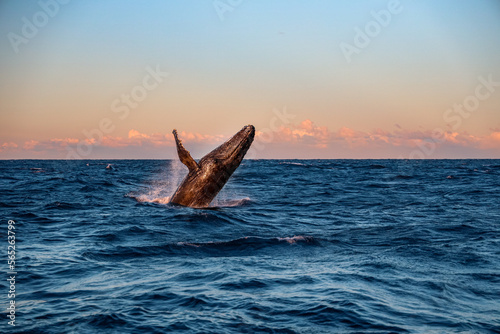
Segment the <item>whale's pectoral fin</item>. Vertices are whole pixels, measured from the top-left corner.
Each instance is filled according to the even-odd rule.
[[[173,133],[176,142],[177,150],[180,161],[188,167],[189,171],[197,170],[199,167],[198,165],[187,150],[183,147],[182,143],[178,137],[177,132],[174,128]]]

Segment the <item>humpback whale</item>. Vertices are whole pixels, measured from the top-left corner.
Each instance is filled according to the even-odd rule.
[[[181,162],[188,167],[189,172],[175,192],[170,201],[172,203],[190,207],[199,208],[207,207],[223,187],[230,177],[240,164],[242,160],[252,143],[255,135],[255,129],[253,125],[248,125],[243,128],[231,138],[196,162],[184,147],[174,128],[173,133],[176,143],[178,155]]]

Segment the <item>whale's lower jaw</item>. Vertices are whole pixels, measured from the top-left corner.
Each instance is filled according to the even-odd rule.
[[[177,137],[177,133],[174,129],[174,134],[176,141],[180,160],[189,168],[189,172],[177,189],[170,201],[171,203],[196,208],[201,208],[208,207],[215,197],[223,187],[240,164],[253,141],[255,133],[255,128],[251,125],[247,125],[230,139],[208,154],[197,163],[192,159],[188,151],[184,149],[181,142]]]

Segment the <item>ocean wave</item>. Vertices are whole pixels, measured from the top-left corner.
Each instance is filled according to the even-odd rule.
[[[208,255],[229,257],[242,255],[249,256],[254,252],[267,248],[298,245],[319,245],[319,242],[314,238],[310,236],[277,237],[273,238],[253,237],[249,236],[227,241],[192,242],[186,241],[172,243],[143,246],[117,246],[110,249],[92,250],[85,251],[82,255],[86,259],[99,261],[104,260],[112,260],[127,259],[141,257],[159,256],[200,252],[204,253]],[[113,240],[115,238],[108,235],[106,238]]]
[[[303,166],[307,166],[307,165],[303,163],[293,162],[281,162],[278,164],[288,165]]]
[[[367,167],[370,169],[386,169],[387,167],[385,165],[377,164],[372,164]]]
[[[171,196],[161,197],[156,197],[144,194],[138,195],[129,195],[131,194],[125,196],[128,197],[135,199],[137,202],[142,203],[148,203],[165,204],[169,204]]]
[[[209,207],[210,208],[218,208],[235,207],[242,206],[247,204],[251,202],[251,199],[248,197],[244,198],[231,200],[218,200],[216,197]]]
[[[211,204],[204,209],[212,209],[233,207],[242,206],[247,204],[251,202],[251,198],[245,197],[247,198],[236,199],[232,199],[226,200],[228,199],[220,200],[215,198]],[[134,198],[138,203],[148,203],[163,204],[165,205],[170,203],[171,196],[159,197],[155,195],[145,194],[138,194],[140,195],[132,194],[128,194],[124,197]]]
[[[406,180],[409,179],[413,179],[414,177],[410,175],[404,175],[401,174],[397,175],[393,178],[396,179]]]
[[[271,238],[267,238],[250,236],[240,238],[228,241],[213,241],[197,243],[198,242],[180,242],[176,245],[186,246],[201,247],[212,247],[216,248],[220,247],[224,248],[225,247],[241,246],[250,245],[264,246],[286,244],[308,243],[311,244],[316,243],[316,241],[313,237],[309,236],[278,237]]]
[[[84,209],[83,205],[79,203],[71,203],[65,202],[55,201],[49,203],[45,205],[45,209],[49,209],[68,210],[79,210]]]
[[[45,173],[46,171],[44,169],[40,168],[30,168],[30,170],[34,173]]]

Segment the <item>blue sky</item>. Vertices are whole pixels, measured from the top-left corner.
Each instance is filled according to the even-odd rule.
[[[95,129],[103,118],[111,118],[114,126],[106,144],[103,140],[94,141],[94,153],[84,157],[145,157],[162,158],[171,148],[170,132],[174,127],[192,135],[191,149],[199,155],[249,122],[262,132],[269,130],[277,132],[256,157],[369,157],[392,158],[409,155],[422,142],[432,142],[430,135],[436,127],[448,133],[435,152],[424,157],[500,157],[496,139],[500,129],[500,91],[495,91],[455,128],[443,119],[445,111],[474,93],[480,77],[500,81],[500,3],[494,0],[462,1],[429,0],[395,2],[401,12],[391,15],[389,23],[347,62],[340,43],[354,44],[357,28],[364,30],[374,19],[373,12],[387,11],[392,1],[237,1],[71,1],[61,5],[33,37],[13,48],[12,33],[22,37],[24,18],[33,23],[35,16],[47,6],[53,9],[57,0],[23,1],[10,0],[0,3],[0,148],[0,158],[25,157],[43,158],[66,157],[68,146],[88,139],[83,132]],[[119,120],[110,105],[142,83],[148,68],[159,68],[170,75],[124,118]],[[271,125],[274,109],[284,109],[295,117],[291,123]],[[232,8],[222,14],[215,9],[222,4]]]

